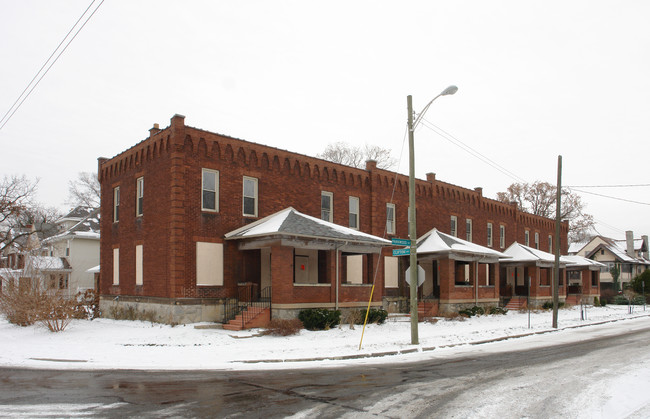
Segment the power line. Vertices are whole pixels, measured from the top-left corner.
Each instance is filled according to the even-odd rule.
[[[44,77],[58,60],[63,53],[96,12],[105,0],[101,0],[99,4],[92,12],[60,51],[54,60],[52,62],[52,58],[61,47],[61,46],[68,38],[72,32],[93,5],[96,0],[92,0],[90,4],[71,28],[62,40],[19,96],[16,100],[0,120],[0,130],[4,127],[26,100]],[[51,62],[45,71],[43,73],[43,70],[50,61]]]
[[[615,197],[607,195],[584,191],[569,187],[567,187],[567,188],[577,192],[589,194],[607,198],[621,201],[633,203],[637,204],[650,206],[650,203],[646,203],[627,199]]]
[[[650,184],[628,184],[626,185],[585,185],[565,186],[568,188],[610,188],[629,187],[646,187],[650,186]]]
[[[423,125],[449,142],[463,150],[488,165],[504,174],[517,182],[527,183],[524,179],[515,174],[489,158],[444,130],[423,118],[421,121]]]

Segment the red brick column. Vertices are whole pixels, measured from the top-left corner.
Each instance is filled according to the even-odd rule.
[[[293,271],[294,267],[293,254],[293,248],[282,246],[271,246],[271,273],[272,295],[272,303],[280,304],[285,303],[293,303]]]

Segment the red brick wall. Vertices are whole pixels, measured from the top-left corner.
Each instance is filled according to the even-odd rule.
[[[365,170],[339,165],[322,160],[185,126],[183,116],[174,116],[168,128],[151,131],[150,137],[111,159],[99,161],[99,175],[102,188],[101,293],[171,297],[215,297],[236,296],[237,282],[241,281],[243,258],[234,241],[224,243],[224,287],[196,287],[196,241],[223,242],[224,234],[290,206],[305,214],[320,217],[320,191],[333,192],[333,222],[348,226],[348,198],[355,195],[360,201],[360,230],[379,236],[384,236],[386,208],[392,194],[396,209],[396,237],[408,237],[408,177],[379,169],[370,162]],[[494,249],[499,247],[499,224],[506,225],[506,246],[517,240],[523,242],[524,227],[540,234],[540,246],[543,250],[549,233],[554,235],[553,220],[521,213],[513,206],[482,197],[481,189],[471,190],[439,181],[432,174],[416,183],[418,236],[435,227],[448,234],[451,214],[458,216],[458,236],[465,239],[465,218],[473,219],[473,242],[487,245],[487,222],[493,222]],[[201,168],[219,170],[219,213],[201,213]],[[242,176],[258,178],[258,218],[242,217]],[[144,252],[144,285],[135,288],[135,244],[142,244]],[[135,216],[135,180],[144,175],[144,215],[138,220]],[[367,298],[369,291],[362,287],[345,287],[339,294],[341,301]],[[120,246],[120,289],[112,286],[112,248]],[[121,187],[120,222],[112,223],[113,186]],[[321,291],[291,291],[291,298],[301,300]],[[383,295],[383,269],[379,269],[375,300]],[[566,251],[567,225],[563,223],[562,242]]]

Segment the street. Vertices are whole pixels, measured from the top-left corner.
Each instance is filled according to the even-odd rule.
[[[523,350],[507,350],[517,346],[517,339],[470,348],[456,356],[444,357],[431,352],[431,359],[413,363],[394,363],[348,366],[336,368],[242,371],[73,371],[0,369],[0,415],[4,417],[134,417],[287,417],[391,417],[498,417],[502,418],[589,417],[608,394],[607,380],[630,369],[630,362],[650,366],[650,356],[646,355],[650,334],[648,325],[620,326],[616,335],[582,339],[580,330],[574,333],[573,341],[547,347],[547,342],[556,340],[561,332],[537,336],[539,347]],[[645,401],[639,405],[621,406],[616,410],[618,417],[647,417],[647,406]]]

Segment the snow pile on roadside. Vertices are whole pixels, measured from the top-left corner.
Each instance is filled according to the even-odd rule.
[[[99,319],[92,321],[73,321],[63,333],[52,333],[40,326],[18,327],[0,319],[0,366],[16,366],[40,368],[101,369],[221,369],[260,368],[261,364],[241,364],[242,361],[268,360],[285,361],[309,358],[331,358],[367,354],[402,351],[415,349],[419,351],[498,338],[552,330],[552,312],[530,313],[530,328],[528,328],[528,313],[510,312],[506,315],[478,316],[463,321],[439,319],[436,323],[419,323],[419,345],[411,345],[410,321],[406,317],[390,319],[385,325],[367,325],[360,350],[362,326],[357,326],[352,330],[347,324],[328,331],[315,332],[303,330],[297,335],[288,337],[260,336],[259,329],[235,332],[217,329],[197,329],[192,325],[174,327],[146,322]],[[628,318],[646,314],[641,307],[636,307],[634,313],[628,314],[628,306],[609,306],[600,308],[589,307],[586,320],[582,320],[579,306],[558,311],[560,328]]]

